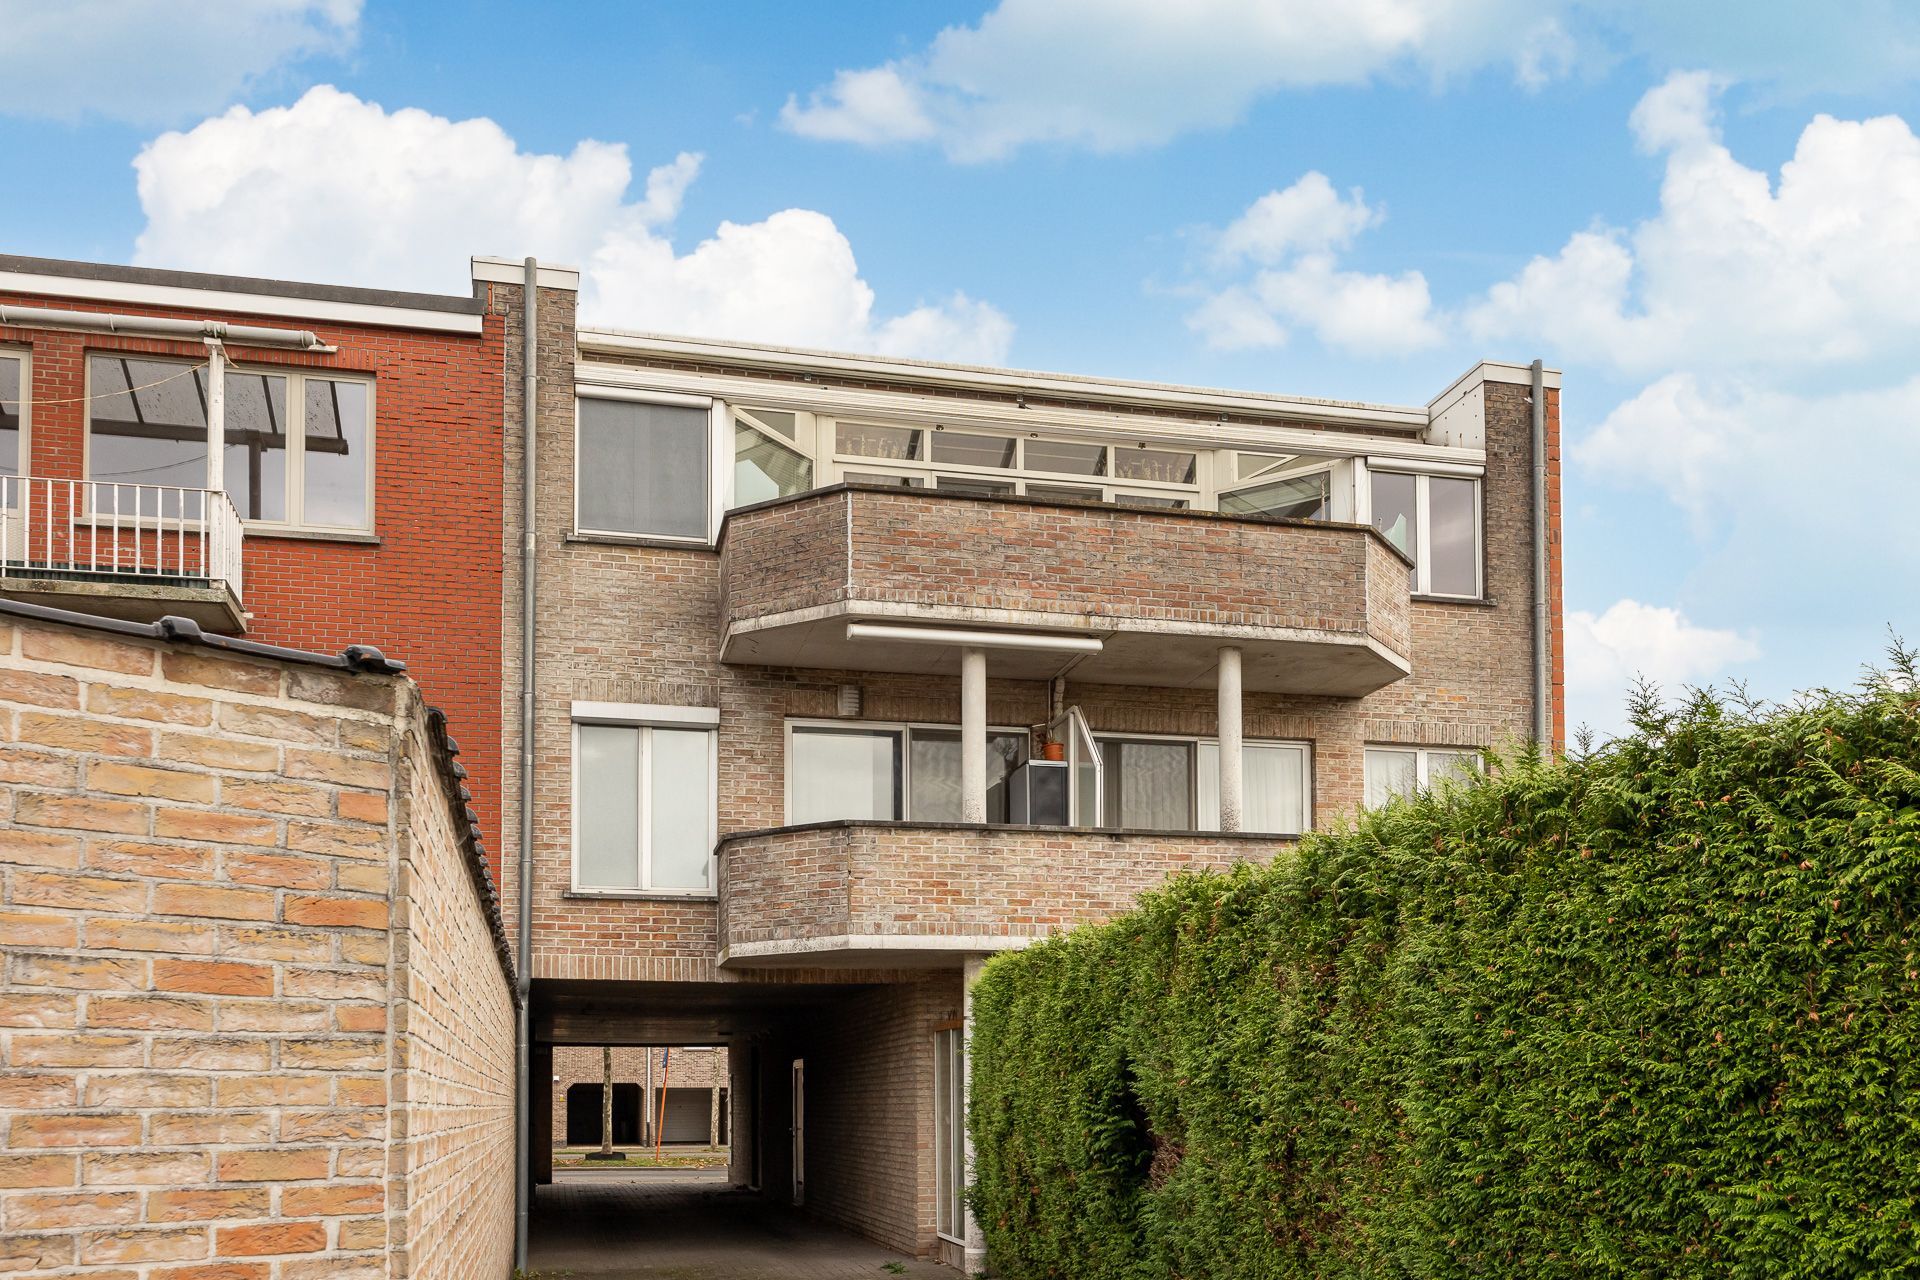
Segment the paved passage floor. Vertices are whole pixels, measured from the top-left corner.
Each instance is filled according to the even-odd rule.
[[[561,1170],[552,1185],[537,1188],[531,1211],[530,1265],[541,1280],[556,1280],[568,1276],[614,1280],[877,1280],[891,1274],[957,1280],[958,1272],[927,1260],[909,1258],[758,1196],[729,1190],[724,1171]]]

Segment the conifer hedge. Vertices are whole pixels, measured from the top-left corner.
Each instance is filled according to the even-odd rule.
[[[1671,712],[1639,699],[1632,736],[1556,764],[1529,755],[1502,761],[1487,780],[1385,808],[1262,869],[1177,879],[1126,917],[993,960],[976,989],[971,1125],[976,1147],[974,1202],[998,1273],[1020,1280],[1057,1278],[1478,1277],[1844,1277],[1920,1275],[1920,722],[1911,655],[1897,652],[1893,670],[1853,692],[1771,709],[1728,705],[1702,693]]]

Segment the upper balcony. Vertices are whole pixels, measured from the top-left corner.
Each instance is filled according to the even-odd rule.
[[[152,621],[167,615],[185,616],[208,630],[243,631],[243,525],[234,504],[223,491],[171,486],[0,475],[0,597],[135,621]]]
[[[956,952],[987,952],[1017,947],[1077,924],[1107,920],[1132,908],[1138,896],[1184,870],[1226,869],[1240,862],[1268,862],[1292,841],[1274,836],[866,821],[834,821],[729,835],[720,841],[719,962],[725,967],[950,964]]]
[[[1101,645],[1073,661],[1074,679],[1092,683],[1210,688],[1221,645],[1237,646],[1244,655],[1245,690],[1359,697],[1410,674],[1410,561],[1371,527],[1353,524],[1015,497],[979,497],[932,489],[848,484],[732,511],[722,531],[722,660],[730,663],[929,674],[953,671],[953,651],[932,643],[849,637],[849,623],[899,623],[1097,639]],[[995,657],[995,675],[1013,679],[1051,677],[1063,666],[1060,652],[1011,650]]]

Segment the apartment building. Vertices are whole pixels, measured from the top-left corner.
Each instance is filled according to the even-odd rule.
[[[472,296],[425,295],[0,255],[0,597],[138,621],[184,616],[204,629],[301,649],[336,651],[348,644],[374,645],[403,659],[459,731],[475,805],[491,831],[499,811],[501,575],[501,367],[504,321],[483,279]]]
[[[650,336],[578,325],[573,271],[478,263],[506,324],[505,581],[505,897],[530,979],[528,1114],[553,1114],[554,1055],[570,1045],[727,1045],[732,1178],[901,1249],[977,1270],[980,1244],[963,1205],[966,990],[986,956],[1115,912],[1174,872],[1270,859],[1297,835],[1479,763],[1481,747],[1562,738],[1557,373],[1537,367],[1483,362],[1422,406],[1340,402]],[[550,1177],[552,1130],[534,1124],[531,1179]]]

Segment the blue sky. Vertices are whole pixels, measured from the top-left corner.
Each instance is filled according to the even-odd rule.
[[[1920,139],[1920,17],[1889,1],[1644,5],[1621,0],[1190,0],[990,0],[968,4],[435,6],[354,0],[267,0],[198,14],[147,0],[83,0],[65,7],[0,0],[0,147],[18,181],[0,213],[0,244],[13,252],[459,292],[469,253],[540,254],[586,267],[589,315],[610,324],[1369,400],[1422,403],[1476,358],[1545,359],[1565,371],[1567,577],[1574,718],[1610,728],[1633,672],[1668,685],[1739,678],[1766,696],[1853,678],[1893,629],[1920,638],[1920,549],[1902,525],[1920,472]]]

